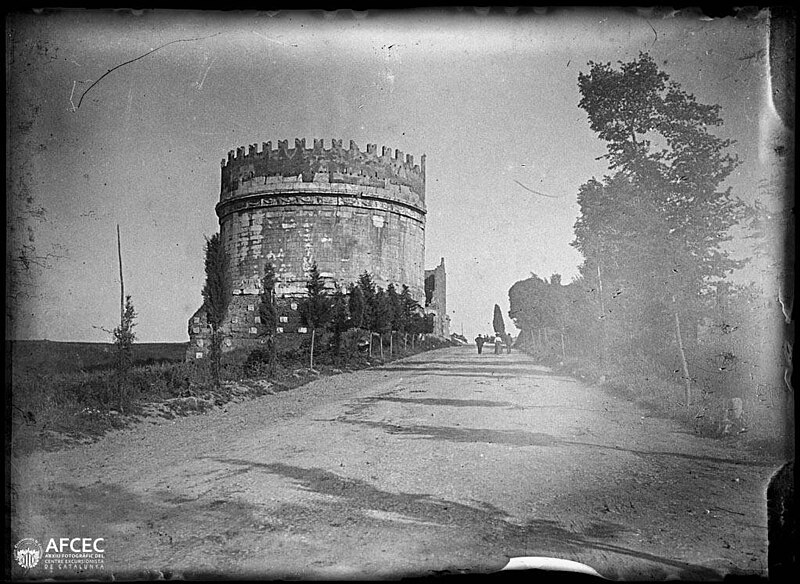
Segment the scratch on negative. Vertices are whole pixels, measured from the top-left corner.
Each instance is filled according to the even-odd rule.
[[[653,31],[655,36],[655,37],[651,45],[651,48],[657,41],[658,35],[656,30],[649,21],[650,20],[646,20],[647,23]]]
[[[76,85],[77,81],[73,81],[73,85],[71,93],[69,100],[72,108],[72,112],[76,111],[76,106],[74,105],[73,98],[75,90]]]
[[[542,196],[550,198],[560,198],[560,197],[543,193],[530,188],[523,184],[519,181],[512,179],[513,181],[523,188],[531,192],[540,196]]]
[[[115,70],[121,67],[139,60],[153,53],[170,45],[182,42],[191,42],[211,38],[222,33],[215,33],[215,34],[203,37],[198,37],[187,39],[179,39],[166,43],[155,48],[142,55],[118,65],[110,69],[87,88],[87,90],[82,94],[76,109],[80,107],[83,99],[89,91],[105,77]]]
[[[202,79],[197,87],[198,90],[202,90],[203,86],[211,67],[212,67],[215,60],[216,60],[216,56],[212,58],[211,62],[206,69]]]
[[[254,34],[263,38],[268,41],[286,46],[294,47],[298,47],[298,45],[293,43],[285,43],[279,40],[274,39],[266,36],[260,33],[254,31],[250,31]]]

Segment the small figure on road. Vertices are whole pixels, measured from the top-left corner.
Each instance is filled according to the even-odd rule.
[[[477,350],[478,354],[481,354],[482,352],[483,345],[485,341],[484,337],[480,334],[476,337],[475,341],[477,346]]]
[[[495,346],[495,354],[501,354],[502,352],[502,347],[503,341],[499,333],[497,333],[494,340]]]
[[[507,354],[510,354],[511,352],[512,338],[511,334],[507,332],[505,336],[506,348]]]

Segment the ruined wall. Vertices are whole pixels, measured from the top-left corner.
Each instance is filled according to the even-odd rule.
[[[442,337],[449,337],[450,333],[449,330],[450,318],[447,312],[446,297],[446,281],[445,260],[441,257],[441,264],[432,270],[425,270],[424,289],[425,287],[425,311],[430,314],[434,314],[434,328],[433,333]]]
[[[279,302],[282,332],[300,332],[301,325],[295,311],[297,300],[305,294],[310,268],[314,261],[332,288],[334,280],[340,284],[354,283],[365,270],[371,273],[376,284],[385,288],[390,283],[409,286],[412,296],[422,303],[424,295],[425,155],[416,166],[413,157],[384,147],[379,155],[377,145],[369,144],[363,153],[352,140],[348,149],[343,149],[341,140],[333,140],[330,149],[325,149],[322,140],[314,140],[313,148],[306,148],[305,140],[299,138],[291,150],[286,141],[280,141],[276,149],[267,141],[259,151],[256,145],[231,151],[222,163],[220,201],[216,206],[222,240],[230,256],[234,298],[224,330],[232,338],[227,348],[255,343],[261,331],[256,318],[260,283],[267,262],[272,262],[276,272],[276,294]],[[197,358],[207,346],[208,330],[202,310],[198,310],[189,322],[190,345],[186,357]]]

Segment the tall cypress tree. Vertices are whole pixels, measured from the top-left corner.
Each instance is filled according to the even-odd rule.
[[[365,299],[361,287],[356,284],[352,284],[349,286],[348,309],[350,315],[351,325],[354,328],[363,328],[365,321]]]
[[[216,387],[220,386],[222,342],[222,327],[231,298],[231,278],[229,268],[229,258],[218,232],[210,238],[206,238],[205,253],[206,251],[205,264],[206,281],[202,291],[207,322],[211,328],[211,348],[210,353],[212,365],[212,372]]]
[[[306,286],[308,294],[306,298],[301,302],[299,309],[300,315],[303,322],[307,327],[311,329],[312,336],[311,343],[310,366],[313,370],[314,358],[314,351],[317,329],[326,326],[331,316],[331,298],[326,294],[324,282],[321,277],[316,263],[313,263],[309,275],[309,279]]]
[[[493,327],[494,331],[502,337],[505,338],[505,326],[503,317],[502,312],[498,304],[494,304],[493,323]]]
[[[375,331],[374,321],[376,306],[376,286],[371,275],[366,271],[359,276],[358,285],[364,299],[364,308],[363,327],[371,331]]]
[[[275,273],[272,263],[267,263],[265,267],[265,273],[262,279],[262,292],[260,296],[259,313],[268,355],[268,373],[270,377],[274,377],[276,373],[277,355],[277,351],[276,334],[278,322],[278,316],[275,304]]]
[[[348,303],[343,292],[337,287],[332,300],[332,311],[329,328],[333,334],[335,360],[338,365],[341,360],[341,355],[342,335],[348,330],[350,320],[348,312]]]

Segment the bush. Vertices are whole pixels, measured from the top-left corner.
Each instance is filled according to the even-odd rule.
[[[268,350],[258,348],[250,351],[244,363],[243,368],[246,377],[263,377],[268,375],[269,369],[270,354]]]

